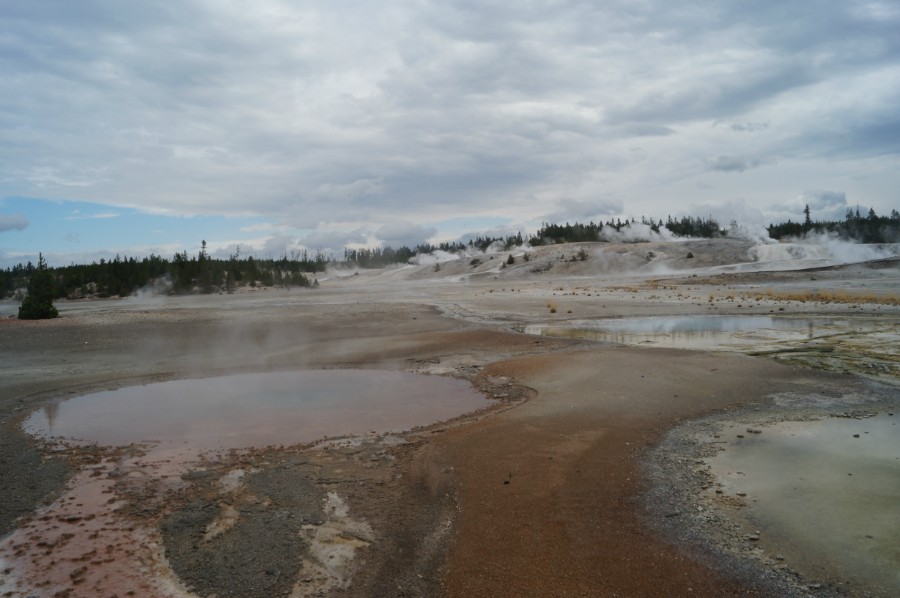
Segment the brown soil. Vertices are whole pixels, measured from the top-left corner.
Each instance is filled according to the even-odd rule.
[[[681,419],[752,400],[780,387],[790,386],[796,373],[771,363],[704,354],[606,349],[516,360],[490,366],[491,373],[510,376],[536,389],[536,399],[502,416],[448,432],[434,443],[428,456],[452,467],[457,477],[460,517],[444,572],[448,596],[564,596],[597,595],[645,596],[660,593],[675,596],[767,595],[771,588],[757,587],[695,559],[651,533],[643,523],[634,499],[642,493],[641,458],[645,450],[657,441],[660,433]]]

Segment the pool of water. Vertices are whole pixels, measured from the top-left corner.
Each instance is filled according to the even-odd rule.
[[[13,316],[18,314],[18,310],[20,306],[20,302],[0,301],[0,317],[6,317]]]
[[[630,345],[644,345],[691,349],[739,349],[758,346],[773,342],[807,341],[847,331],[849,326],[848,321],[839,319],[758,316],[669,316],[614,319],[584,320],[574,320],[561,325],[529,325],[524,327],[524,333],[548,336],[559,336]],[[866,325],[855,322],[853,331],[860,332]]]
[[[783,554],[789,566],[799,569],[815,580],[834,579],[853,585],[862,582],[881,589],[878,595],[900,595],[900,427],[896,418],[885,414],[867,419],[829,418],[808,422],[784,422],[761,428],[761,433],[748,433],[745,426],[734,426],[721,431],[723,451],[707,461],[723,495],[738,497],[748,505],[739,511],[749,525],[761,531],[759,544],[772,555]]]
[[[468,382],[450,378],[398,372],[367,370],[308,370],[289,372],[244,374],[202,379],[179,380],[117,389],[74,397],[36,411],[25,421],[24,428],[31,434],[44,437],[57,437],[114,446],[140,442],[151,442],[203,449],[224,449],[304,443],[323,438],[403,430],[448,419],[489,406],[491,402],[475,391]]]

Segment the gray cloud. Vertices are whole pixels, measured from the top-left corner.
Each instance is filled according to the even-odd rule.
[[[750,169],[759,167],[762,163],[760,160],[750,159],[743,156],[725,155],[720,155],[705,160],[705,164],[708,169],[713,171],[730,172],[743,172]]]
[[[0,214],[0,233],[16,230],[20,231],[23,230],[29,226],[29,222],[23,215],[19,214],[6,215]]]
[[[598,219],[623,213],[624,207],[622,201],[610,200],[580,201],[572,199],[561,199],[556,202],[557,209],[544,217],[545,222],[571,222]]]
[[[437,232],[436,228],[430,227],[424,228],[419,225],[404,221],[399,221],[386,224],[380,227],[375,233],[375,237],[382,241],[385,245],[397,248],[401,246],[414,247],[419,244],[425,242]]]
[[[766,206],[764,210],[766,223],[785,221],[789,219],[795,222],[801,222],[804,217],[804,208],[809,205],[812,220],[839,220],[843,219],[848,208],[855,208],[857,202],[848,200],[846,192],[820,189],[805,191]],[[869,206],[864,206],[861,211],[866,211]]]
[[[810,208],[811,216],[815,219],[827,220],[836,219],[841,219],[845,216],[848,205],[846,193],[842,192],[825,190],[810,190],[801,194],[789,203],[790,206],[801,211],[807,204]]]
[[[48,1],[7,3],[0,18],[0,73],[5,85],[0,101],[0,196],[69,198],[182,213],[258,214],[297,228],[366,221],[372,228],[402,218],[420,226],[456,216],[513,210],[520,220],[565,212],[555,197],[626,197],[628,210],[665,212],[668,206],[653,196],[688,205],[707,171],[750,173],[763,162],[751,156],[779,156],[779,179],[767,180],[772,201],[811,185],[830,187],[832,181],[807,181],[806,161],[826,157],[854,174],[862,158],[900,154],[897,123],[900,14],[885,3],[721,3],[700,7],[653,0],[644,3],[561,0],[551,7],[468,2],[434,4],[392,0],[377,4],[353,0],[334,5],[269,0],[248,5],[185,1],[177,4]],[[885,192],[874,199],[885,210],[894,199]],[[722,150],[738,137],[747,147]]]
[[[741,123],[732,123],[730,126],[731,130],[738,132],[759,132],[767,130],[769,127],[769,123],[763,122],[745,122]]]

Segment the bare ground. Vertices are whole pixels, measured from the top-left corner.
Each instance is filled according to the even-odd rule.
[[[109,301],[61,305],[62,318],[44,322],[0,321],[0,539],[33,518],[34,509],[59,497],[71,475],[91,459],[82,452],[49,450],[25,436],[18,425],[33,410],[77,393],[150,381],[238,372],[318,368],[382,368],[463,377],[503,404],[490,412],[398,435],[238,452],[197,464],[175,491],[131,484],[114,466],[116,494],[126,504],[120,513],[137,525],[159,530],[167,563],[187,591],[199,596],[331,595],[336,596],[639,596],[805,595],[801,584],[789,583],[751,560],[729,557],[707,540],[674,530],[667,499],[647,500],[648,492],[668,482],[650,477],[645,464],[668,430],[690,419],[756,404],[763,409],[777,394],[868,392],[865,380],[738,355],[606,346],[581,341],[528,336],[512,331],[516,324],[572,318],[710,312],[709,294],[721,294],[723,284],[784,284],[761,275],[700,282],[690,276],[662,283],[600,281],[567,275],[548,280],[542,275],[471,280],[448,284],[429,279],[422,269],[421,281],[371,284],[369,275],[332,280],[316,291],[242,293],[234,296],[163,298],[157,302]],[[852,306],[762,302],[748,307],[716,303],[717,312],[854,314]],[[354,549],[342,568],[326,568],[328,551],[349,544]],[[60,595],[91,596],[97,593],[76,575]],[[13,567],[0,571],[0,587],[17,597]],[[151,584],[120,589],[143,595],[169,595]],[[852,272],[852,279],[885,283],[880,271]],[[225,491],[221,481],[234,471],[246,473],[240,485]],[[879,306],[868,311],[896,322],[898,310]],[[222,534],[207,538],[211,522],[232,521]],[[804,284],[810,273],[788,275],[788,283]]]

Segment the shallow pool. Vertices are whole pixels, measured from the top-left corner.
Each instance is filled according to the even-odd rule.
[[[719,485],[715,487],[722,495],[738,497],[747,504],[741,515],[760,531],[760,545],[772,554],[784,554],[789,566],[800,568],[814,579],[839,577],[843,582],[875,584],[885,590],[883,595],[900,595],[900,431],[899,418],[884,414],[867,419],[827,418],[817,421],[783,422],[748,433],[746,426],[731,426],[720,432],[722,452],[707,461]]]
[[[156,442],[203,449],[223,449],[305,443],[328,437],[399,431],[448,419],[486,407],[492,404],[466,381],[444,377],[375,370],[305,370],[289,372],[243,374],[201,379],[180,380],[129,387],[79,396],[54,404],[32,414],[24,424],[26,431],[38,436],[63,438],[109,445],[125,445],[137,442]]]
[[[757,316],[704,316],[700,315],[587,320],[573,320],[561,325],[538,324],[525,326],[523,331],[529,334],[578,338],[618,344],[659,346],[689,349],[729,349],[740,350],[773,342],[806,341],[847,331],[849,325],[848,321],[840,319]],[[860,331],[862,326],[873,326],[854,322],[854,331]]]

